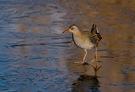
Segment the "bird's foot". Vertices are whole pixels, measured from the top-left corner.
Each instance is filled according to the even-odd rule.
[[[98,56],[94,56],[93,61],[92,59],[91,63],[96,62],[101,62]]]
[[[95,63],[95,59],[94,58],[91,62],[91,65],[94,61]]]
[[[102,61],[98,60],[96,62],[102,63]]]
[[[72,62],[75,64],[81,64],[81,62]]]
[[[89,63],[87,62],[83,62],[82,65],[89,65]]]
[[[92,65],[93,62],[97,62],[102,63],[102,61],[93,59],[91,62]]]
[[[74,62],[74,64],[85,65],[89,65],[89,63],[87,62]]]

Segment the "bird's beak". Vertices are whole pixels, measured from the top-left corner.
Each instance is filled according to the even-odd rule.
[[[63,33],[67,33],[71,31],[68,29],[64,31],[63,32]]]

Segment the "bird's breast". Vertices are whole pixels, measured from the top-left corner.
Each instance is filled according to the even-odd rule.
[[[88,39],[84,37],[78,36],[73,36],[73,37],[75,44],[84,49],[92,49],[95,45]]]

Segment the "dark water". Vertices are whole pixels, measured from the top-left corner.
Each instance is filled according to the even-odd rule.
[[[135,5],[135,0],[73,0],[9,0],[0,0],[0,92],[135,92]],[[63,34],[62,32],[66,29],[72,24],[75,24],[79,26],[79,28],[85,31],[89,31],[93,23],[97,24],[99,30],[103,37],[102,41],[100,43],[98,48],[98,52],[100,59],[102,63],[97,62],[92,65],[97,66],[102,66],[97,73],[98,77],[94,77],[94,69],[90,66],[79,66],[72,63],[77,61],[81,61],[84,53],[83,50],[74,46],[71,38],[71,34]],[[92,56],[93,50],[90,50],[87,59],[89,62],[92,60]]]

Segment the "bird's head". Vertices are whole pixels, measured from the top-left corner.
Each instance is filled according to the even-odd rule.
[[[73,33],[77,33],[79,30],[77,26],[75,25],[71,25],[68,29],[63,32],[64,33],[68,33],[69,32]]]

